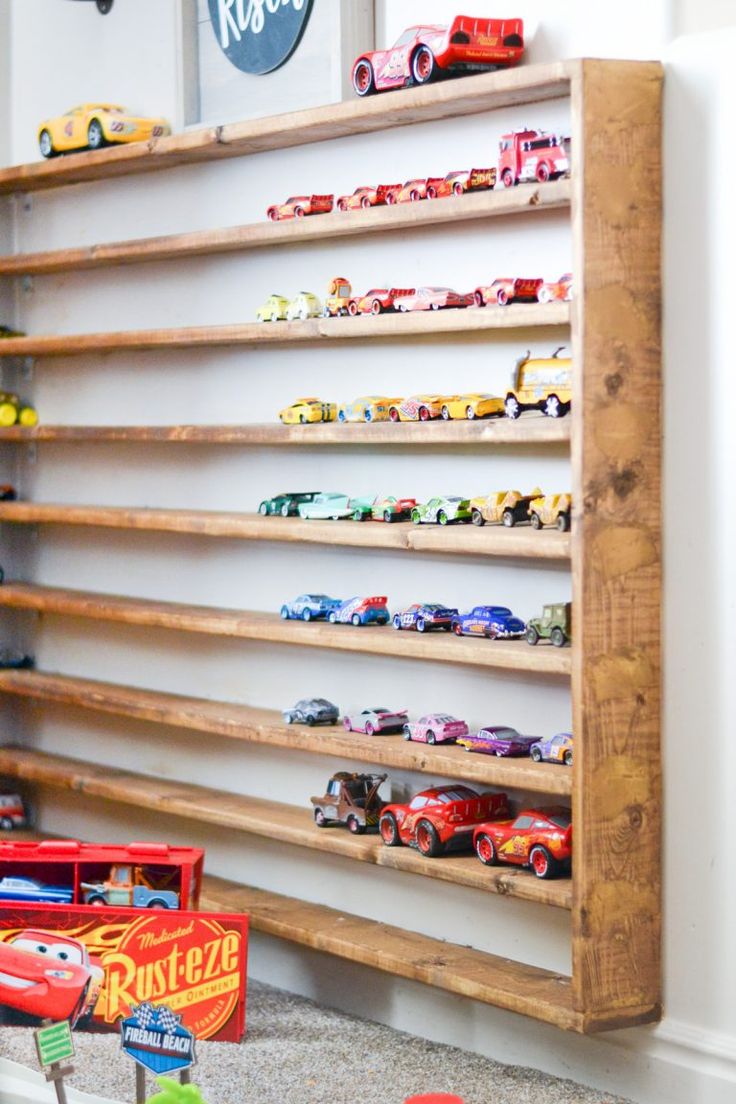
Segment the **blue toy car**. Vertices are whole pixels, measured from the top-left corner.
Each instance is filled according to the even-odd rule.
[[[54,886],[46,886],[32,879],[24,877],[5,876],[0,881],[0,900],[5,901],[36,903],[55,903],[68,904],[72,902],[73,896],[73,891],[71,887]]]
[[[292,601],[283,605],[280,610],[281,619],[300,619],[304,621],[327,619],[331,612],[342,605],[342,600],[331,598],[322,594],[302,594]]]
[[[328,614],[328,618],[331,623],[347,623],[357,626],[375,623],[382,625],[389,623],[390,616],[385,595],[367,598],[355,597],[338,604],[337,608],[332,609]]]
[[[482,636],[491,639],[511,639],[524,637],[526,628],[524,621],[514,616],[509,608],[501,606],[476,606],[470,612],[461,614],[453,619],[452,627],[456,635]]]
[[[433,629],[443,629],[450,631],[453,625],[453,619],[459,617],[459,611],[455,608],[448,608],[438,604],[425,604],[415,603],[406,609],[393,615],[392,622],[394,629],[415,629],[419,632],[423,632]]]

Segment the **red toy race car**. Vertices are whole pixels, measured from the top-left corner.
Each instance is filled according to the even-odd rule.
[[[395,302],[397,298],[413,294],[415,289],[384,288],[371,290],[363,296],[354,297],[349,301],[348,312],[352,317],[361,314],[371,314],[376,315],[388,311],[395,311]]]
[[[380,185],[376,188],[365,186],[356,188],[352,194],[339,197],[336,204],[337,209],[341,211],[364,209],[376,206],[386,205],[388,201],[387,197],[400,189],[401,185],[395,184],[393,185]]]
[[[461,848],[471,844],[471,831],[481,822],[509,817],[508,799],[505,793],[481,795],[469,787],[460,784],[432,788],[415,795],[408,804],[387,804],[382,809],[379,824],[379,829],[383,843],[389,846],[407,845],[416,847],[422,854],[433,857],[441,855],[449,848]]]
[[[498,278],[490,285],[477,287],[474,294],[474,301],[477,306],[485,306],[491,304],[505,306],[514,301],[525,302],[538,302],[540,290],[544,283],[543,278]]]
[[[458,15],[450,25],[421,25],[407,28],[391,49],[366,53],[356,59],[352,72],[353,86],[359,97],[412,84],[423,85],[442,77],[512,66],[519,62],[524,52],[522,19],[484,19]]]
[[[556,281],[543,283],[538,292],[538,302],[545,303],[555,301],[571,301],[573,292],[573,278],[571,273],[565,273]]]
[[[570,810],[560,806],[550,806],[523,810],[514,820],[486,822],[476,827],[473,836],[473,846],[480,861],[487,865],[506,863],[530,867],[537,877],[546,879],[569,871],[572,855],[572,828]]]
[[[428,199],[434,199],[453,195],[460,196],[467,192],[491,189],[496,185],[496,168],[474,169],[450,173],[443,178],[429,178],[427,182],[426,194]]]
[[[269,220],[276,221],[301,218],[306,216],[332,212],[334,203],[334,195],[302,195],[300,196],[292,196],[280,205],[272,205],[267,210],[267,216]]]
[[[414,179],[407,182],[397,190],[392,189],[390,193],[391,196],[390,203],[397,203],[416,202],[427,198],[427,193],[428,179]]]
[[[8,941],[0,941],[0,1004],[30,1015],[59,1021],[69,1019],[72,1026],[94,1008],[104,976],[102,968],[91,960],[86,947],[82,942],[64,935],[31,929],[20,931]]]

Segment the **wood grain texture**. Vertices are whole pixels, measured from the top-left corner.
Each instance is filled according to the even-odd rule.
[[[361,340],[366,338],[399,340],[410,337],[430,337],[444,334],[481,333],[531,327],[565,326],[570,321],[570,303],[554,302],[547,304],[512,304],[506,307],[491,306],[423,312],[398,313],[289,322],[263,323],[252,322],[228,325],[62,335],[56,336],[44,335],[1,339],[0,356],[35,357],[59,357],[84,354],[172,349],[280,345]]]
[[[558,797],[569,797],[572,790],[572,773],[553,764],[535,763],[530,759],[499,759],[494,756],[472,753],[451,745],[430,746],[407,741],[400,735],[372,737],[346,732],[342,726],[285,725],[280,713],[239,704],[172,694],[40,671],[0,670],[0,693],[43,702],[48,702],[231,738],[250,743],[340,757],[354,761],[465,780],[476,785],[537,792]]]
[[[63,756],[3,746],[0,750],[0,772],[14,778],[63,789],[200,823],[212,824],[297,847],[301,847],[468,887],[565,909],[571,907],[570,879],[543,881],[521,868],[486,868],[473,854],[449,855],[430,860],[412,848],[384,846],[376,832],[356,836],[340,825],[322,830],[315,825],[308,794],[303,808],[201,786],[92,765]]]
[[[0,506],[0,524],[47,524],[189,534],[250,540],[329,545],[520,559],[563,561],[570,557],[570,535],[551,529],[536,531],[529,526],[507,528],[501,525],[416,526],[409,522],[399,523],[307,520],[299,518],[265,517],[258,514],[166,509],[62,505],[21,502],[2,502]]]
[[[577,623],[573,671],[574,730],[578,735],[574,770],[575,896],[573,923],[573,1003],[598,1029],[645,1007],[657,1019],[660,1005],[661,868],[660,717],[660,399],[661,67],[658,63],[584,62],[572,85],[573,147],[585,169],[573,185],[574,267],[578,297],[573,307],[573,359],[576,366],[573,403],[573,491],[578,508],[573,536],[573,590]]]
[[[14,608],[143,626],[269,642],[439,662],[461,664],[558,677],[570,677],[572,649],[528,645],[525,640],[499,641],[456,637],[447,633],[419,634],[376,625],[359,627],[324,623],[283,620],[277,614],[165,602],[18,583],[0,585],[0,608]]]
[[[516,447],[559,446],[570,445],[571,418],[553,419],[530,413],[517,421],[504,418],[468,421],[445,421],[440,419],[427,423],[318,423],[304,426],[279,424],[146,426],[98,426],[38,425],[34,427],[14,426],[0,429],[0,443],[63,442],[113,442],[289,447],[305,448],[327,446],[362,447],[380,445],[419,448],[430,448],[449,445]]]
[[[14,166],[0,171],[0,194],[24,193],[89,181],[99,180],[314,143],[438,119],[486,112],[502,107],[564,97],[569,94],[570,78],[576,63],[563,61],[480,75],[382,95],[366,100],[356,99],[302,111],[181,133],[146,143],[138,143],[68,155],[53,160]]]
[[[238,226],[35,253],[0,256],[0,276],[46,275],[95,269],[115,265],[157,262],[289,245],[299,245],[315,241],[411,230],[437,226],[567,207],[570,202],[570,181],[563,179],[542,185],[526,184],[514,188],[474,193],[424,202],[380,207],[275,223],[265,222]]]

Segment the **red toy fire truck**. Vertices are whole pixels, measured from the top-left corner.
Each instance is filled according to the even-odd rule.
[[[540,130],[525,129],[502,135],[499,144],[499,175],[504,187],[509,188],[521,182],[536,181],[542,183],[559,177],[569,172],[570,165],[568,153],[569,139]]]

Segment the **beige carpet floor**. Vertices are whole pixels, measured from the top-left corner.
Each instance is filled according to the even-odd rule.
[[[520,1067],[500,1065],[480,1056],[437,1044],[320,1006],[301,998],[251,981],[248,993],[248,1032],[242,1045],[200,1044],[192,1080],[199,1085],[208,1104],[401,1104],[409,1094],[424,1092],[453,1092],[464,1098],[465,1104],[631,1104],[619,1098]],[[76,1089],[132,1104],[135,1098],[133,1062],[121,1054],[118,1036],[75,1033],[76,1071],[70,1082]],[[0,1027],[0,1056],[37,1069],[31,1028]]]

